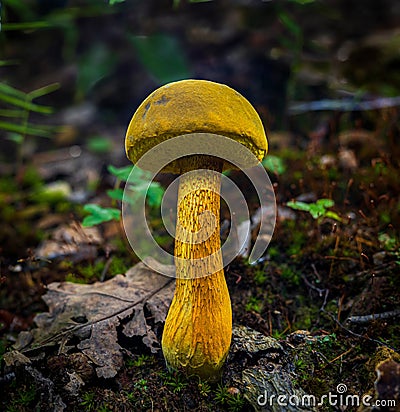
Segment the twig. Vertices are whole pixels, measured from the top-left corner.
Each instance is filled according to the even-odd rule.
[[[397,349],[391,346],[380,341],[354,332],[347,328],[337,319],[329,312],[325,311],[327,310],[322,310],[322,312],[329,316],[337,325],[347,333],[350,335],[360,339],[369,340],[367,341],[373,342],[381,346],[384,346],[395,351],[397,351]]]
[[[389,107],[400,106],[400,96],[395,97],[380,97],[373,99],[359,101],[354,98],[352,99],[347,98],[335,100],[325,99],[317,101],[305,102],[294,102],[289,108],[289,114],[294,115],[312,111],[337,111],[337,110],[346,112],[355,110],[359,111],[374,110]]]
[[[354,278],[365,276],[367,275],[377,277],[391,269],[395,268],[397,263],[393,262],[389,262],[375,267],[372,271],[372,269],[363,270],[358,272],[353,275],[351,275],[351,279],[356,279]]]
[[[309,283],[308,279],[303,275],[301,276],[306,285],[313,290],[317,291],[320,297],[322,297],[326,290],[327,289],[322,289],[315,286],[310,282]]]
[[[395,317],[400,316],[400,309],[396,310],[381,313],[365,315],[357,316],[351,316],[345,321],[350,324],[358,324],[360,325],[369,323],[375,320],[395,318]]]
[[[100,282],[104,282],[106,275],[108,271],[110,265],[112,261],[113,257],[111,256],[107,261],[105,264],[100,277]]]
[[[329,293],[329,289],[327,289],[326,288],[325,293],[324,301],[320,309],[320,311],[324,311],[325,309],[326,303],[327,305],[327,300]]]
[[[354,348],[355,347],[352,347],[349,349],[337,356],[333,359],[328,362],[331,363],[332,363],[346,355],[351,352]]]

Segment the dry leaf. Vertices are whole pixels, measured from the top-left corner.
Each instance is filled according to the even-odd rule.
[[[123,352],[118,335],[119,327],[123,324],[122,332],[126,337],[141,336],[144,344],[148,346],[152,352],[156,352],[160,346],[156,335],[147,322],[144,314],[145,308],[152,316],[155,324],[164,322],[172,299],[174,287],[173,279],[158,274],[147,268],[143,263],[139,263],[128,271],[125,275],[118,275],[105,282],[98,282],[88,285],[76,284],[67,282],[50,284],[47,292],[43,298],[49,308],[49,312],[36,316],[35,321],[38,327],[32,331],[33,341],[27,348],[22,348],[17,344],[18,349],[26,354],[34,347],[49,345],[59,345],[58,353],[64,353],[70,350],[74,346],[67,346],[72,337],[77,337],[81,340],[76,347],[88,357],[96,365],[96,372],[99,377],[109,378],[115,376],[123,363]]]
[[[36,249],[35,254],[38,258],[49,259],[54,259],[67,256],[73,261],[76,262],[88,259],[88,258],[97,256],[97,248],[104,242],[97,227],[82,227],[80,223],[73,222],[68,225],[61,225],[52,232],[50,239],[46,240]]]

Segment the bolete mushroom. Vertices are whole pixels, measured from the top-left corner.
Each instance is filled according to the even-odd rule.
[[[175,239],[176,290],[165,323],[162,340],[162,349],[168,367],[197,375],[204,380],[214,380],[218,378],[230,346],[232,330],[232,315],[230,299],[223,269],[219,225],[221,172],[229,165],[223,159],[209,155],[190,155],[174,160],[162,170],[180,174],[177,207],[177,223]],[[228,86],[204,80],[183,80],[162,86],[147,97],[141,104],[133,116],[126,133],[126,154],[134,164],[149,150],[160,143],[177,136],[205,133],[222,136],[238,141],[252,151],[259,162],[267,152],[267,140],[261,120],[252,105],[240,94]],[[213,259],[205,259],[212,254]]]

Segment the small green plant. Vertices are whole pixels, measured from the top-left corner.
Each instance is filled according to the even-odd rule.
[[[173,372],[175,373],[169,373],[165,375],[166,379],[165,382],[164,382],[166,386],[170,387],[174,393],[178,393],[182,391],[187,385],[187,383],[184,379],[183,375],[177,372]]]
[[[105,405],[100,405],[102,406],[98,407],[97,412],[112,412],[112,411],[109,407]]]
[[[254,274],[254,280],[256,284],[260,286],[264,284],[267,279],[267,277],[264,268],[259,268],[261,269],[257,269]]]
[[[27,93],[19,90],[7,84],[0,82],[0,130],[4,130],[7,134],[7,138],[17,144],[17,168],[21,166],[22,160],[22,149],[27,136],[42,137],[51,138],[54,131],[54,127],[50,127],[46,125],[40,125],[29,122],[31,113],[35,113],[43,115],[48,115],[54,112],[52,107],[37,104],[33,101],[58,89],[60,85],[57,83],[51,84]]]
[[[159,207],[164,193],[164,190],[158,182],[148,182],[152,174],[136,167],[130,166],[119,168],[109,165],[107,170],[117,178],[113,189],[107,191],[107,194],[114,202],[123,200],[130,204],[135,204],[145,195],[147,203],[150,207]],[[110,207],[105,207],[95,204],[86,204],[83,209],[90,214],[83,219],[82,225],[86,227],[100,224],[109,221],[119,221],[121,217],[121,212],[120,208]],[[124,190],[119,187],[121,182],[126,182],[129,180],[130,189],[129,196],[124,196]]]
[[[227,400],[228,406],[228,410],[231,412],[237,412],[241,411],[244,405],[244,399],[241,395],[240,393],[236,394],[229,394],[228,401]]]
[[[135,395],[135,393],[133,392],[126,392],[125,395],[128,401],[130,402],[134,402],[136,398]]]
[[[219,404],[228,407],[227,409],[232,412],[237,412],[242,410],[244,405],[244,400],[240,393],[231,393],[227,387],[219,384],[215,392],[214,400]]]
[[[267,170],[272,173],[276,175],[280,175],[284,174],[286,170],[286,166],[283,160],[279,157],[272,155],[267,155],[262,162],[262,164],[265,168]]]
[[[93,392],[86,392],[85,394],[84,392],[80,405],[84,407],[85,411],[94,411],[95,409],[95,393]]]
[[[147,388],[147,383],[148,383],[146,379],[139,379],[134,385],[134,387],[141,390],[142,391],[147,391],[148,387]]]
[[[378,235],[378,239],[381,245],[386,251],[391,253],[397,256],[398,257],[400,257],[400,241],[395,237],[397,236],[390,236],[389,234],[385,233],[381,233]]]
[[[151,358],[150,357],[150,356],[142,354],[143,355],[139,355],[139,357],[132,362],[132,366],[137,367],[141,367],[148,363]]]
[[[106,208],[96,204],[87,204],[82,208],[91,215],[85,217],[82,223],[83,226],[86,227],[94,226],[101,223],[113,220],[118,221],[120,220],[121,214],[120,210],[115,208]]]
[[[202,396],[207,397],[211,392],[211,386],[206,382],[201,382],[201,380],[199,384],[198,385],[199,391],[201,395]]]
[[[254,297],[250,297],[248,302],[245,306],[245,310],[249,312],[253,311],[259,313],[261,313],[263,307],[263,303],[262,302],[259,298]]]
[[[228,401],[230,395],[227,387],[220,384],[219,384],[215,392],[215,394],[214,398],[216,402],[222,405],[226,405]]]
[[[287,206],[293,209],[305,211],[311,214],[314,219],[319,221],[323,218],[331,218],[337,221],[341,222],[342,220],[338,214],[332,211],[327,210],[335,205],[335,202],[331,199],[320,199],[313,203],[308,203],[297,201],[291,201],[287,202]]]
[[[331,333],[331,334],[319,337],[317,338],[318,342],[329,347],[331,347],[335,342],[337,338],[337,337],[335,333]]]
[[[27,408],[34,400],[36,396],[36,388],[32,385],[30,385],[32,386],[19,388],[16,395],[9,406],[7,407],[6,411],[8,412],[24,410],[27,410]]]

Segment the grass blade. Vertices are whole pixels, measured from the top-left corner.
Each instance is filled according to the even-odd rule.
[[[20,125],[2,121],[0,121],[0,129],[8,131],[13,132],[19,133],[23,135],[27,134],[29,135],[49,138],[53,136],[54,130],[53,126],[48,128],[45,126],[37,126],[27,125],[29,126]]]
[[[0,82],[0,92],[5,94],[19,98],[23,100],[26,100],[27,96],[27,94],[7,84],[3,83]]]
[[[15,118],[22,117],[25,112],[22,110],[4,109],[0,109],[0,116],[4,117]]]
[[[39,105],[35,104],[31,102],[22,100],[19,98],[5,94],[0,92],[0,100],[4,102],[8,103],[20,108],[31,111],[43,114],[49,114],[53,113],[54,109],[52,107]]]
[[[30,100],[43,96],[52,92],[59,89],[60,87],[60,83],[53,83],[32,91],[28,93],[28,95],[30,98]]]

